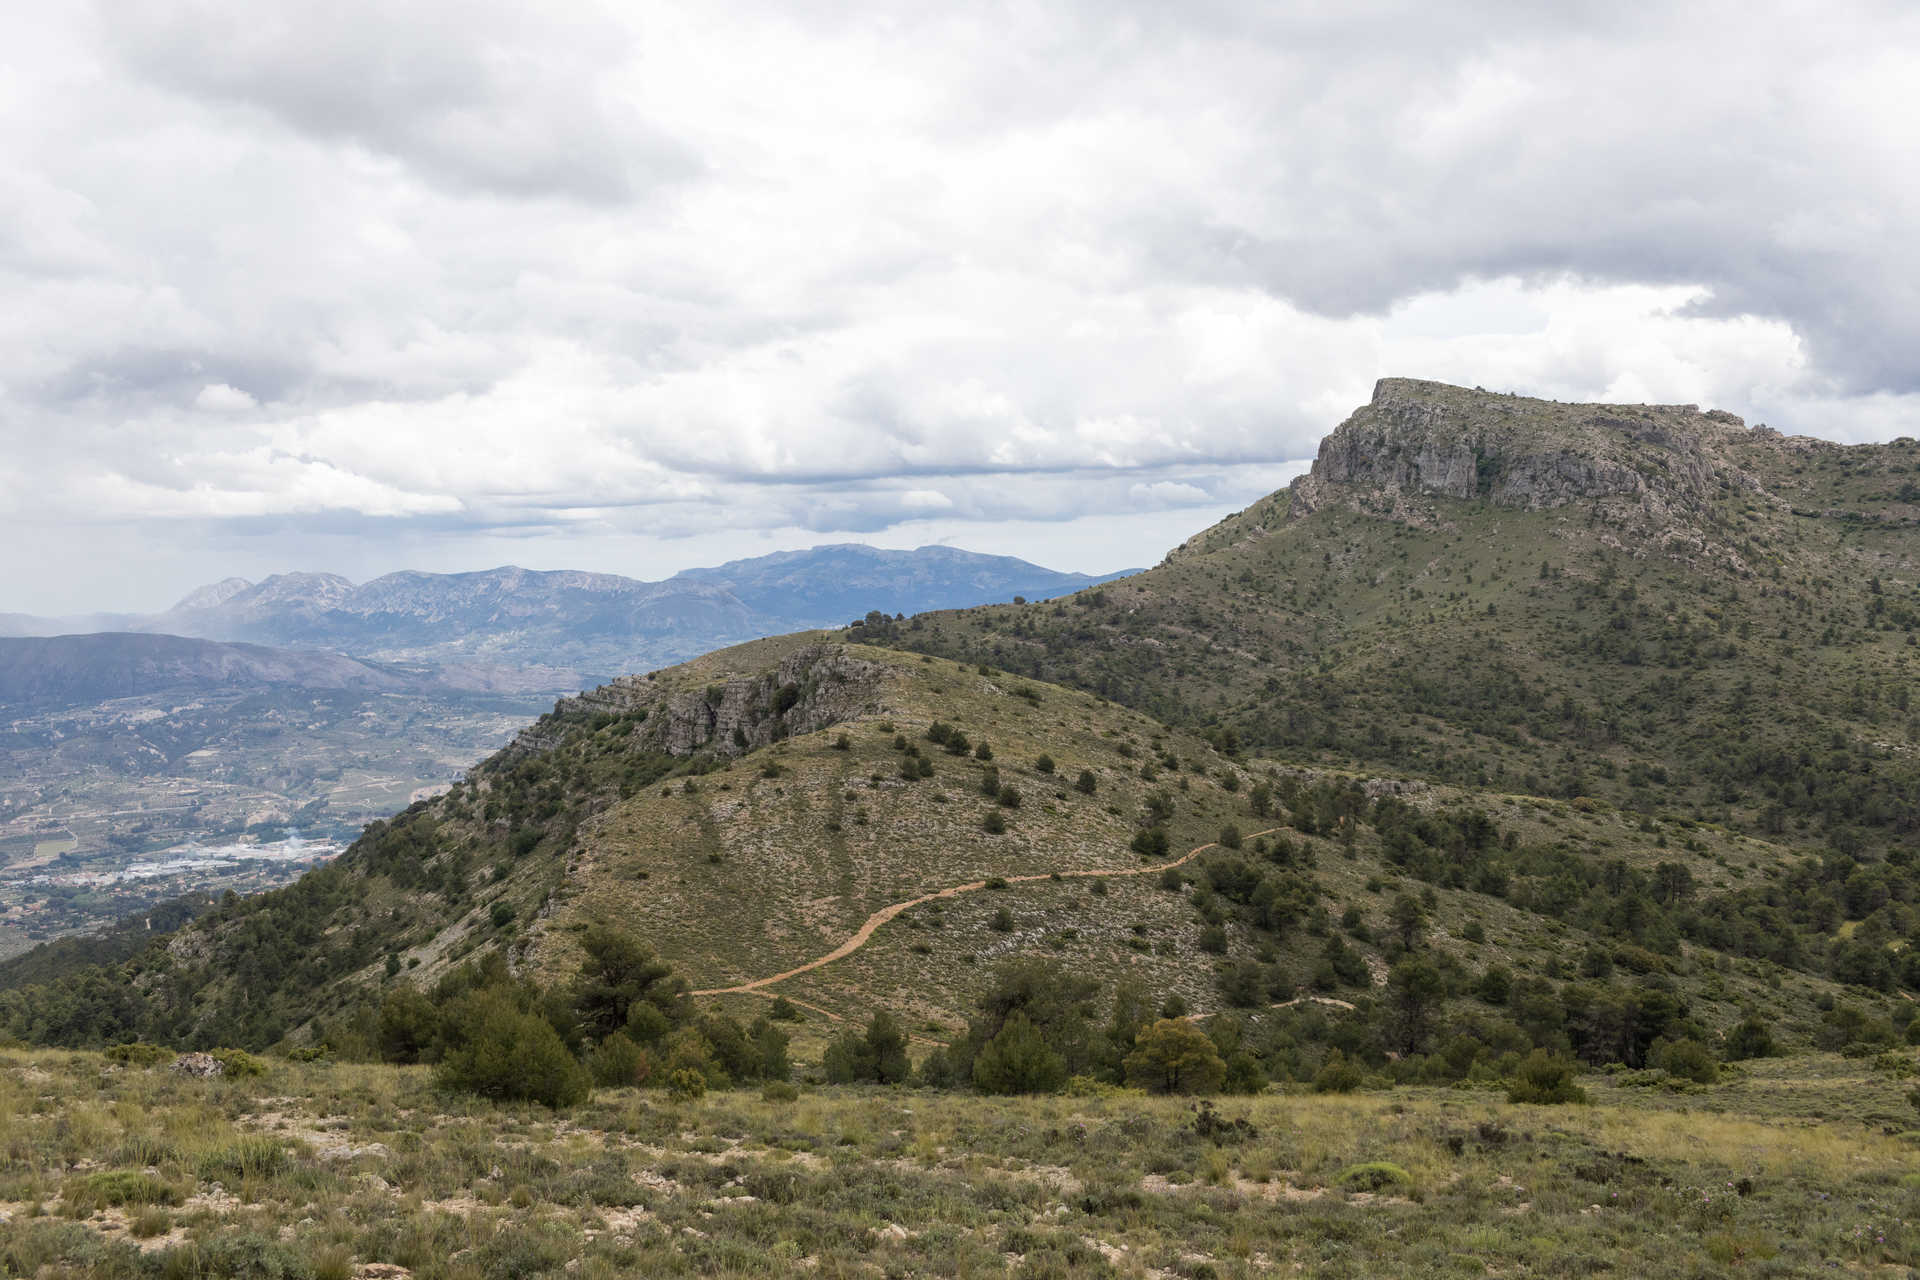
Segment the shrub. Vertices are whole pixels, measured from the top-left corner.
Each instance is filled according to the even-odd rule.
[[[263,1062],[242,1050],[230,1048],[212,1050],[210,1055],[221,1064],[223,1077],[229,1079],[241,1079],[265,1075],[267,1068]]]
[[[993,751],[987,740],[982,740],[974,748],[974,758],[983,762],[988,762],[994,759]]]
[[[696,1101],[704,1097],[707,1090],[706,1076],[699,1070],[689,1067],[683,1067],[672,1072],[667,1085],[670,1095],[680,1101]]]
[[[113,1045],[104,1052],[107,1059],[125,1066],[147,1068],[172,1059],[175,1055],[173,1051],[161,1046],[144,1042]]]
[[[1519,1065],[1508,1091],[1508,1102],[1547,1104],[1582,1103],[1586,1101],[1586,1092],[1575,1083],[1576,1066],[1570,1059],[1536,1048]]]
[[[289,1163],[288,1153],[280,1140],[266,1135],[249,1135],[203,1155],[197,1163],[196,1173],[202,1180],[234,1183],[249,1177],[270,1177],[284,1169]]]
[[[1342,1171],[1335,1180],[1344,1190],[1360,1192],[1377,1192],[1391,1187],[1398,1188],[1412,1187],[1413,1179],[1405,1169],[1391,1162],[1377,1161],[1353,1165]]]
[[[1230,824],[1221,829],[1217,842],[1221,847],[1232,850],[1239,850],[1242,846],[1242,835],[1238,827]]]
[[[883,1010],[874,1015],[863,1036],[848,1031],[830,1043],[823,1058],[823,1065],[829,1083],[869,1083],[896,1084],[907,1080],[911,1069],[907,1053],[907,1038],[892,1015]]]
[[[981,1048],[974,1060],[972,1078],[976,1087],[988,1094],[1057,1093],[1066,1083],[1067,1071],[1064,1059],[1047,1045],[1040,1032],[1023,1012],[1016,1011],[1009,1016],[999,1032]]]
[[[559,1110],[585,1100],[591,1092],[591,1079],[586,1069],[574,1058],[548,1021],[518,1008],[503,994],[484,992],[463,1001],[463,1011],[472,1019],[460,1044],[447,1053],[435,1075],[436,1086],[447,1091],[472,1093],[495,1100],[530,1100]]]
[[[1034,770],[1043,775],[1050,775],[1054,773],[1056,768],[1056,763],[1050,755],[1044,753],[1037,757],[1034,763]]]
[[[644,1051],[622,1031],[605,1039],[588,1057],[588,1068],[595,1084],[604,1087],[627,1087],[641,1083],[641,1067],[646,1056]]]
[[[1083,794],[1090,795],[1096,793],[1097,783],[1094,774],[1089,770],[1082,770],[1077,777],[1074,784],[1075,789]]]
[[[997,808],[989,811],[983,819],[982,824],[983,829],[986,833],[994,835],[1004,834],[1009,829],[1005,818]]]
[[[1313,1079],[1312,1086],[1316,1093],[1350,1093],[1360,1088],[1364,1081],[1364,1073],[1360,1065],[1352,1061],[1336,1049],[1331,1052]]]
[[[137,1170],[114,1170],[95,1173],[67,1182],[62,1191],[62,1198],[71,1204],[92,1208],[111,1206],[178,1205],[182,1198],[178,1189],[158,1176]]]
[[[778,996],[773,1001],[768,1014],[770,1018],[776,1021],[799,1022],[804,1021],[804,1015],[786,996]]]
[[[773,1080],[764,1085],[761,1092],[762,1099],[769,1102],[786,1103],[797,1101],[800,1092],[797,1086],[786,1080]]]
[[[1712,1084],[1718,1080],[1718,1063],[1708,1048],[1697,1040],[1683,1039],[1675,1041],[1656,1040],[1652,1048],[1651,1057],[1653,1064],[1673,1076],[1683,1078],[1699,1084]]]
[[[1014,922],[1009,910],[1004,906],[997,909],[989,919],[987,927],[995,932],[1006,933],[1011,932],[1014,927]]]
[[[1013,809],[1019,808],[1022,802],[1021,793],[1013,786],[1009,784],[1001,786],[996,796],[997,803],[1004,808]]]
[[[1727,1035],[1725,1047],[1725,1056],[1728,1061],[1738,1061],[1772,1056],[1776,1049],[1768,1025],[1757,1016],[1749,1016],[1731,1030]]]
[[[1143,829],[1134,835],[1131,846],[1132,850],[1144,857],[1155,857],[1167,855],[1170,843],[1168,834],[1164,828],[1157,825]]]
[[[375,1037],[382,1060],[395,1063],[416,1063],[436,1056],[443,1029],[439,1010],[431,1000],[410,985],[400,984],[390,991],[381,1004],[377,1019]]]

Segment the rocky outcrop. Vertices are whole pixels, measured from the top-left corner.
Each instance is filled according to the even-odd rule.
[[[879,710],[889,667],[854,655],[838,644],[812,644],[793,649],[771,668],[756,673],[728,675],[704,685],[663,687],[655,677],[627,676],[557,704],[555,713],[520,733],[515,748],[537,751],[556,743],[568,722],[582,715],[647,713],[634,735],[637,744],[681,757],[705,750],[733,757],[789,736],[812,732]]]
[[[1503,395],[1408,379],[1382,379],[1371,399],[1324,440],[1310,473],[1293,482],[1290,514],[1295,520],[1331,504],[1401,516],[1417,514],[1420,499],[1482,500],[1500,506],[1533,510],[1559,507],[1580,500],[1620,500],[1651,510],[1698,506],[1727,482],[1751,489],[1759,487],[1730,456],[1735,446],[1753,435],[1735,415],[1684,405],[1581,405]]]

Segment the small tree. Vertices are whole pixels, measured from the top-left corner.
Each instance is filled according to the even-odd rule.
[[[637,1005],[650,1005],[670,1025],[686,1020],[685,980],[673,977],[671,966],[657,958],[651,948],[627,933],[607,925],[593,925],[581,936],[580,945],[586,954],[572,988],[572,1006],[584,1029],[596,1041],[627,1027]]]
[[[467,1092],[498,1100],[531,1100],[559,1110],[585,1100],[591,1092],[590,1077],[546,1019],[517,1007],[509,996],[499,991],[482,991],[461,1001],[450,1013],[450,1021],[457,1021],[463,1033],[461,1042],[447,1053],[435,1075],[436,1086],[450,1091]]]
[[[975,1058],[971,1077],[976,1087],[989,1094],[1052,1093],[1064,1086],[1067,1076],[1064,1059],[1048,1047],[1040,1032],[1022,1011],[1010,1015],[999,1033],[985,1044]]]
[[[908,1078],[911,1068],[907,1053],[908,1038],[891,1014],[883,1010],[875,1013],[863,1036],[848,1031],[830,1043],[822,1060],[829,1083],[900,1083]]]
[[[1168,1093],[1208,1093],[1217,1090],[1225,1074],[1225,1065],[1212,1041],[1200,1030],[1184,1020],[1162,1018],[1139,1034],[1134,1052],[1127,1056],[1124,1065],[1128,1081],[1155,1092]]]

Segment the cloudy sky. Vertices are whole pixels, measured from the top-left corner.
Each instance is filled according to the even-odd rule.
[[[832,540],[955,544],[1092,572],[1151,562],[1185,535],[1285,482],[1380,375],[1400,373],[1564,398],[1701,402],[1790,430],[1854,441],[1920,432],[1920,8],[1895,4],[1368,3],[766,4],[114,2],[8,6],[0,36],[0,611],[162,607],[201,580],[300,568],[366,577],[395,568],[583,567],[655,577],[692,565]]]

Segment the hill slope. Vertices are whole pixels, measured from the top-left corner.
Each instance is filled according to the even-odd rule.
[[[1093,690],[1186,726],[1326,762],[1391,767],[1462,784],[1613,800],[1836,841],[1841,849],[1910,838],[1920,820],[1920,719],[1912,702],[1920,621],[1920,444],[1845,445],[1782,436],[1688,406],[1567,405],[1390,379],[1325,441],[1310,475],[1185,543],[1152,571],[1047,606],[1006,606],[933,614],[865,631],[866,637]]]
[[[1904,867],[1844,885],[1794,849],[1679,820],[1648,820],[1585,800],[1572,804],[1240,759],[1097,698],[941,660],[840,643],[816,633],[759,642],[567,700],[447,795],[373,825],[340,860],[287,889],[223,904],[119,967],[59,971],[51,961],[27,962],[49,984],[0,996],[0,1025],[33,1040],[83,1044],[136,1036],[181,1044],[267,1044],[284,1036],[371,1043],[374,1005],[401,985],[430,988],[465,963],[498,953],[513,972],[557,989],[579,968],[583,933],[610,924],[653,945],[709,1006],[751,1018],[780,995],[809,1012],[814,1036],[887,1007],[930,1043],[957,1039],[1008,960],[1046,959],[1097,994],[1133,987],[1154,1003],[1204,1014],[1238,1008],[1257,1016],[1264,1069],[1311,1075],[1331,1044],[1370,1054],[1398,1042],[1390,978],[1414,947],[1474,1035],[1457,1067],[1531,1037],[1638,1064],[1659,1035],[1715,1036],[1764,1007],[1782,1039],[1895,1035],[1902,1006],[1881,995],[1905,974],[1897,907],[1918,888]],[[1841,1002],[1852,1021],[1832,1032],[1833,976],[1866,986]],[[1510,981],[1534,1003],[1507,1013]]]

